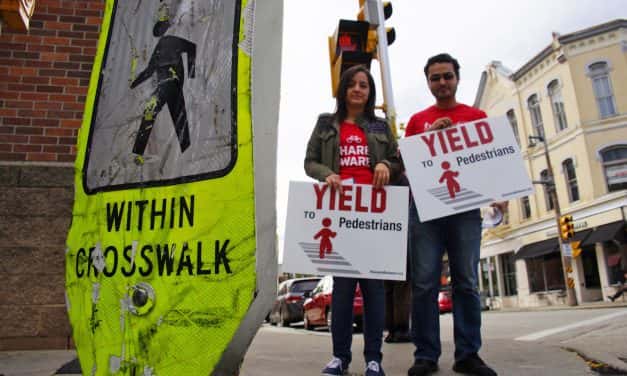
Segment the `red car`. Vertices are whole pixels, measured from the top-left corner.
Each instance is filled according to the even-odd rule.
[[[303,306],[304,310],[304,327],[308,330],[312,330],[316,327],[321,326],[326,326],[330,328],[332,312],[331,307],[333,283],[333,276],[325,276],[320,281],[305,301]],[[359,285],[357,285],[353,305],[353,310],[354,322],[358,330],[362,330],[363,302]]]
[[[452,310],[452,296],[450,287],[442,287],[438,295],[438,300],[439,312],[442,313],[451,312]]]

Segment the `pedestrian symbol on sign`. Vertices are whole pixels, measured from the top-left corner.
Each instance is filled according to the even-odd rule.
[[[320,238],[319,255],[320,259],[324,259],[326,253],[331,253],[333,247],[330,238],[334,238],[338,233],[332,231],[329,227],[332,222],[330,218],[325,218],[321,221],[324,228],[314,235],[314,239]]]
[[[443,161],[441,165],[442,169],[445,170],[442,174],[439,180],[439,183],[447,182],[446,183],[450,198],[455,198],[456,193],[461,191],[461,189],[459,184],[455,178],[459,175],[459,172],[450,170],[450,163],[447,161]]]

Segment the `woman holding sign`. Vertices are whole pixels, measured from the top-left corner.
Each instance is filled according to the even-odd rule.
[[[397,146],[395,138],[385,120],[375,117],[374,108],[376,95],[374,81],[368,70],[363,66],[355,66],[348,69],[342,74],[338,88],[336,100],[336,111],[332,114],[321,114],[309,140],[304,165],[306,173],[313,178],[326,183],[335,191],[342,192],[342,183],[371,184],[376,188],[381,188],[397,177],[400,170],[400,162],[397,156]],[[365,376],[385,375],[381,365],[382,355],[381,350],[384,321],[384,286],[382,280],[335,277],[332,298],[332,318],[331,327],[333,346],[333,358],[321,372],[325,375],[342,375],[346,373],[352,358],[351,353],[354,294],[358,282],[361,289],[364,303],[364,354],[366,362]]]

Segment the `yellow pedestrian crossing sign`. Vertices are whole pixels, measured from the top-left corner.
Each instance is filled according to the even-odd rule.
[[[83,374],[100,375],[231,375],[235,373],[252,338],[270,306],[276,285],[275,218],[275,158],[279,91],[282,2],[246,0],[212,1],[163,0],[107,0],[77,151],[73,217],[66,248],[66,289],[68,312]],[[263,51],[263,58],[255,59],[257,51]]]

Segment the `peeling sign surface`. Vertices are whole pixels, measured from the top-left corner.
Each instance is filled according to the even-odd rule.
[[[66,284],[67,306],[83,374],[104,375],[187,375],[212,373],[254,300],[257,289],[256,230],[251,98],[253,3],[245,0],[108,0],[95,62],[77,151],[73,219],[67,241],[66,262]]]

